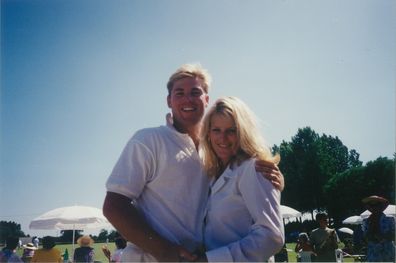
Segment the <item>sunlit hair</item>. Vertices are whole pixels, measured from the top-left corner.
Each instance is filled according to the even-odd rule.
[[[258,159],[272,162],[278,164],[280,159],[278,155],[274,156],[266,145],[264,140],[259,131],[255,115],[247,106],[243,101],[235,97],[225,97],[217,100],[213,106],[208,111],[203,120],[203,124],[201,129],[200,150],[203,158],[204,168],[209,176],[217,176],[222,169],[220,160],[216,156],[211,144],[209,135],[211,127],[211,119],[216,114],[232,118],[235,124],[238,139],[240,147],[235,157],[231,160],[230,165],[240,165],[245,160],[253,157]]]
[[[203,68],[200,64],[184,64],[171,75],[167,84],[168,94],[169,96],[171,93],[171,91],[175,82],[178,80],[189,77],[192,78],[197,78],[203,81],[203,88],[206,94],[207,93],[208,93],[211,83],[212,79],[210,75],[207,70]]]

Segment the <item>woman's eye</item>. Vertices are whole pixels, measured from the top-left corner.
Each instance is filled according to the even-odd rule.
[[[227,129],[227,133],[230,135],[232,135],[236,134],[236,129],[230,129],[228,131]]]

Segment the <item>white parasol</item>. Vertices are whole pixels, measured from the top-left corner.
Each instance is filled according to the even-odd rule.
[[[94,207],[83,206],[79,206],[71,206],[54,209],[43,214],[31,221],[29,227],[30,229],[53,230],[73,230],[73,251],[74,249],[75,230],[79,230],[101,228],[109,228],[112,226],[108,221],[103,215],[102,210]]]
[[[280,209],[281,211],[282,217],[287,219],[293,217],[300,217],[302,216],[301,212],[298,211],[290,207],[283,205],[282,204]]]
[[[388,205],[386,209],[383,211],[385,215],[390,216],[396,217],[396,206],[394,205]],[[371,212],[367,210],[364,211],[364,212],[359,215],[364,219],[364,218],[368,218],[370,216]]]
[[[354,231],[352,229],[345,227],[341,227],[343,228],[339,228],[338,231],[341,232],[346,233],[352,235],[353,235]]]
[[[355,215],[353,216],[351,216],[343,220],[342,223],[345,224],[357,225],[362,223],[363,219],[359,214],[359,216]]]

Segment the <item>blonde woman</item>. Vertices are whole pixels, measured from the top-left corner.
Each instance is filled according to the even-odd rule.
[[[282,219],[280,211],[280,192],[267,180],[255,170],[255,160],[259,159],[276,164],[279,160],[279,156],[273,156],[260,135],[253,114],[242,101],[234,97],[225,97],[216,101],[204,118],[201,134],[201,152],[203,157],[205,170],[212,181],[211,190],[207,208],[204,237],[207,251],[203,259],[211,262],[219,262],[263,261],[267,260],[281,249],[284,243],[284,232]]]

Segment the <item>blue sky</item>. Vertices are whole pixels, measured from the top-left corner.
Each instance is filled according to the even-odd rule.
[[[23,232],[42,236],[46,232],[28,230],[29,221],[50,209],[77,204],[101,207],[105,193],[105,182],[125,144],[132,134],[140,128],[165,124],[166,104],[166,83],[170,75],[183,63],[200,62],[213,76],[213,87],[210,93],[211,102],[223,95],[237,96],[245,101],[262,121],[263,133],[270,144],[280,144],[282,140],[289,141],[299,128],[309,126],[317,132],[339,137],[348,148],[357,150],[363,163],[381,156],[392,157],[395,147],[396,2],[391,0],[308,1],[224,0],[183,1],[171,0],[124,1],[62,0],[6,0],[1,2],[1,165],[0,220],[9,220],[21,223]]]

